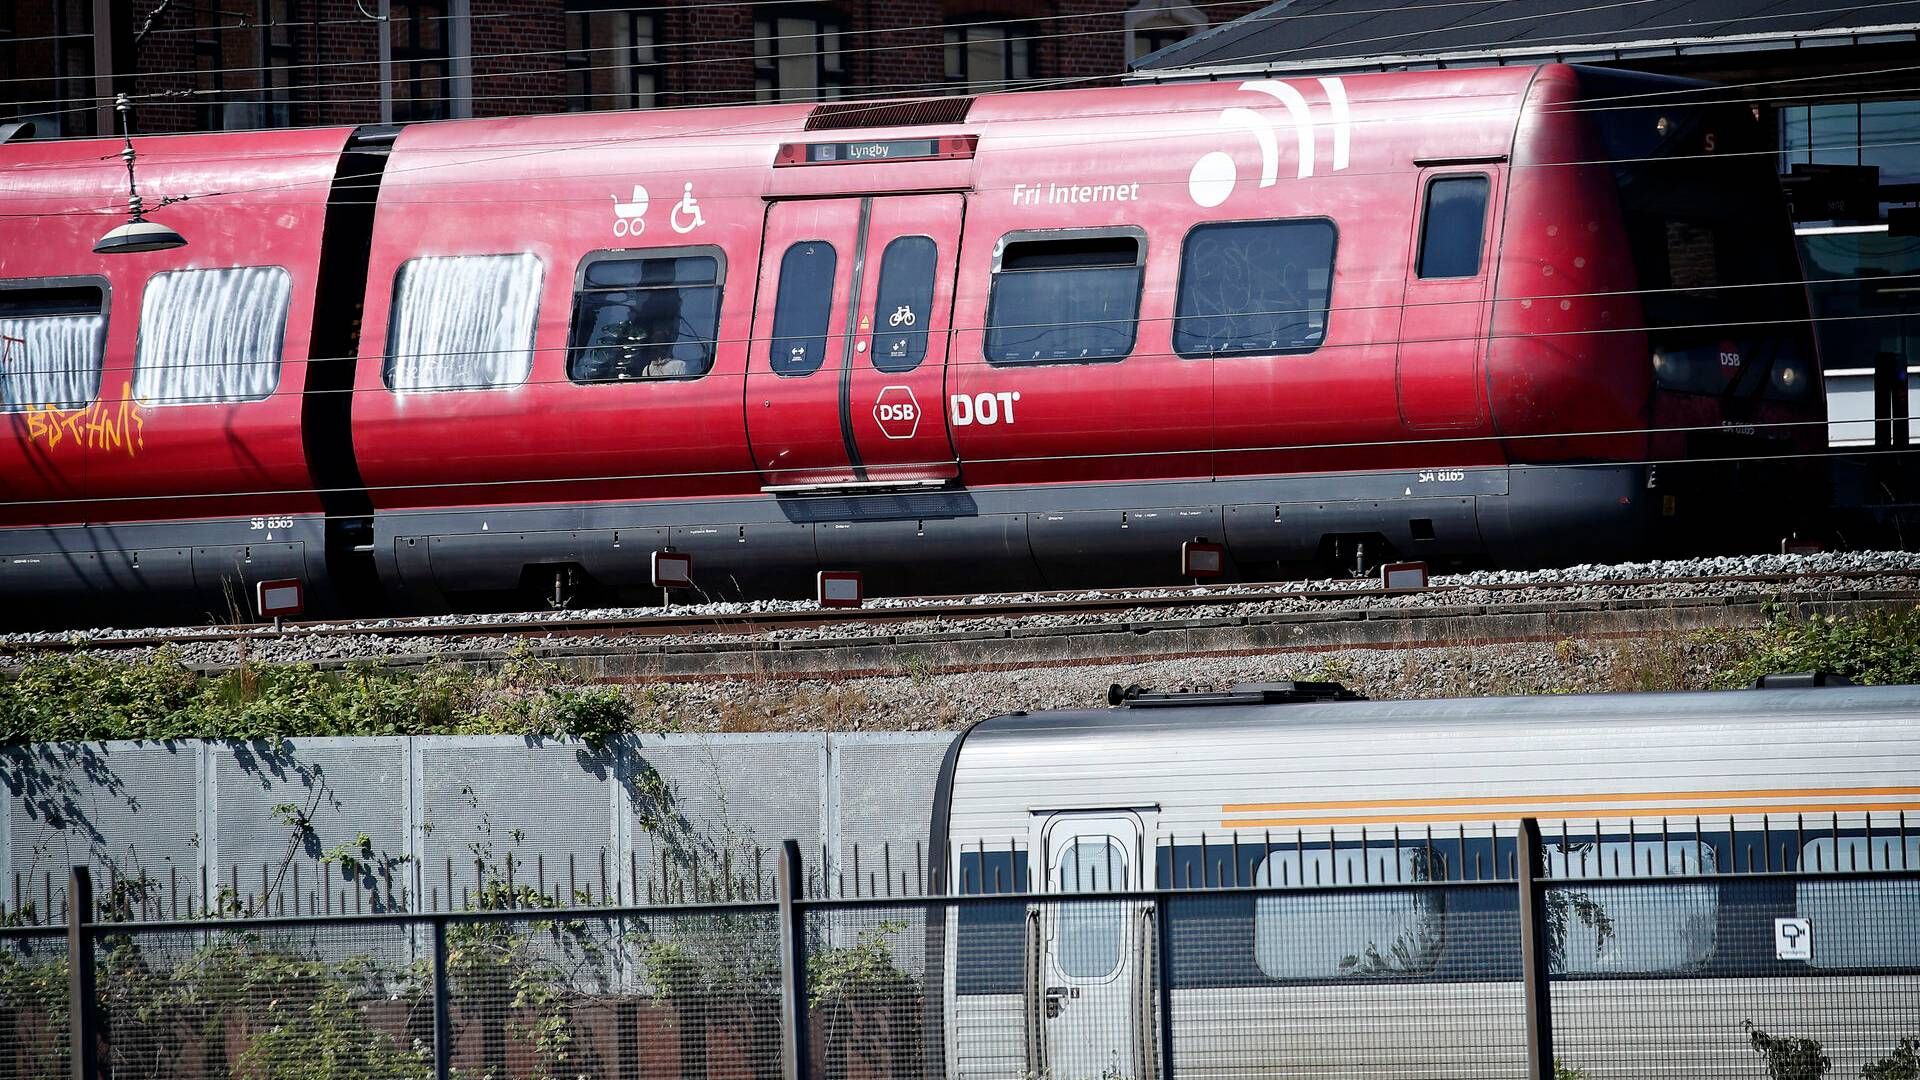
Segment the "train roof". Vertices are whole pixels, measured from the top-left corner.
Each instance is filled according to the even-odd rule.
[[[1395,730],[1504,725],[1625,726],[1649,724],[1920,718],[1920,685],[1832,686],[1806,688],[1394,700],[1307,700],[1278,703],[1214,701],[1227,695],[1208,695],[1207,704],[1182,705],[1174,698],[1144,709],[1131,704],[1107,708],[1006,714],[980,721],[961,737],[969,743],[1052,742],[1124,732],[1131,736],[1187,740],[1218,734],[1288,729],[1357,727],[1388,736]]]

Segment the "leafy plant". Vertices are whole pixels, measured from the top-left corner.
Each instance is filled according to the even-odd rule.
[[[1920,607],[1901,610],[1870,610],[1848,616],[1816,616],[1801,618],[1791,612],[1776,610],[1755,646],[1712,679],[1716,687],[1731,688],[1749,685],[1761,675],[1783,672],[1825,670],[1865,684],[1920,683]]]
[[[192,738],[238,741],[278,740],[286,737],[507,733],[531,737],[580,739],[597,751],[636,723],[633,704],[618,687],[575,684],[559,667],[522,649],[497,674],[485,675],[446,665],[406,671],[369,664],[328,671],[311,666],[246,663],[221,675],[201,675],[188,667],[177,652],[163,648],[148,658],[127,662],[86,654],[31,656],[12,679],[0,680],[0,744],[110,740],[161,741]]]
[[[1741,1026],[1748,1036],[1752,1049],[1765,1055],[1767,1069],[1771,1080],[1820,1080],[1831,1066],[1831,1059],[1824,1053],[1821,1042],[1810,1038],[1797,1036],[1774,1036],[1756,1026],[1751,1019],[1742,1019]]]
[[[1863,1067],[1861,1071],[1861,1080],[1920,1080],[1920,1038],[1910,1036],[1901,1039],[1896,1048],[1886,1056]]]
[[[1591,1075],[1588,1070],[1563,1063],[1557,1056],[1553,1062],[1554,1080],[1591,1080]]]

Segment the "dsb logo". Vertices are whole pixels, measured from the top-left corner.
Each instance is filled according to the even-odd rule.
[[[902,385],[891,385],[881,389],[874,403],[872,414],[883,435],[890,440],[907,440],[915,437],[921,415],[917,400],[909,387]]]

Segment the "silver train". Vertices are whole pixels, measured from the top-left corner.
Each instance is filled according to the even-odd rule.
[[[1136,695],[1111,709],[1000,716],[974,726],[951,747],[938,783],[932,830],[942,869],[934,887],[965,895],[1176,890],[1173,894],[1051,904],[1022,899],[950,906],[927,943],[941,957],[947,1076],[1084,1080],[1157,1076],[1159,1040],[1171,1035],[1179,1077],[1288,1077],[1321,1070],[1467,1078],[1523,1070],[1513,892],[1468,884],[1511,876],[1517,822],[1534,817],[1547,837],[1546,872],[1605,894],[1606,930],[1571,919],[1561,949],[1556,1053],[1596,1077],[1674,1070],[1762,1075],[1739,1021],[1825,1038],[1837,1061],[1887,1032],[1920,1033],[1920,877],[1876,881],[1862,894],[1842,880],[1790,880],[1781,871],[1920,869],[1920,687],[1800,687],[1719,692],[1385,702],[1353,700],[1328,684],[1277,684],[1214,695]],[[1779,965],[1755,935],[1779,916],[1810,918],[1822,936],[1812,964]],[[1172,958],[1170,1023],[1157,1019],[1155,908],[1164,901]],[[1818,995],[1754,992],[1772,976],[1839,978]],[[1637,885],[1627,880],[1711,873],[1721,881]],[[1364,882],[1429,883],[1419,889],[1316,889]],[[1353,978],[1356,962],[1384,964],[1396,978]],[[1897,993],[1876,971],[1904,975]]]

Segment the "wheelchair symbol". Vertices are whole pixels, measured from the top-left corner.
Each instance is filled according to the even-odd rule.
[[[698,203],[693,194],[693,184],[689,182],[685,185],[683,197],[673,208],[670,218],[671,227],[677,234],[686,234],[704,225],[704,218]],[[681,223],[684,214],[687,220],[685,224]]]
[[[902,305],[889,317],[889,326],[894,327],[906,326],[911,327],[916,323],[916,316],[908,305]]]

